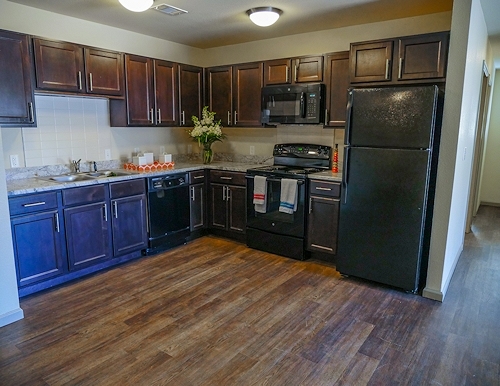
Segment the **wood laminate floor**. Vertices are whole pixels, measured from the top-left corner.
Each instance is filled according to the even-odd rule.
[[[301,262],[249,249],[241,244],[213,237],[202,238],[163,254],[142,259],[90,277],[22,300],[25,319],[0,329],[0,385],[342,385],[500,385],[500,208],[481,207],[452,280],[445,302],[440,303],[373,284],[340,277],[333,266],[315,261]]]

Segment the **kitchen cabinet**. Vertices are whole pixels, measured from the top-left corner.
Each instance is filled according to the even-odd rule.
[[[203,106],[203,68],[184,64],[178,64],[179,84],[179,104],[180,126],[193,126],[192,116],[200,117]]]
[[[34,103],[33,76],[31,68],[32,56],[28,36],[12,32],[0,30],[0,125],[3,126],[22,126],[27,127],[36,125]]]
[[[345,127],[346,112],[349,84],[349,51],[333,53],[325,54],[325,82],[326,86],[325,115],[324,127],[337,127],[341,128]]]
[[[116,52],[82,46],[71,43],[34,38],[33,43],[35,60],[36,86],[39,90],[69,93],[122,97],[124,92],[123,85],[123,54]]]
[[[216,113],[215,119],[220,120],[223,126],[232,126],[233,96],[233,66],[222,66],[218,67],[205,68],[207,104],[209,106],[209,110]]]
[[[436,33],[417,35],[377,41],[352,43],[350,51],[350,83],[355,84],[367,83],[400,84],[404,83],[445,82],[446,68],[449,40],[449,32]]]
[[[264,63],[264,85],[285,84],[312,82],[323,82],[323,56],[305,56],[307,57],[302,57],[287,59],[278,59],[266,61]]]
[[[61,199],[56,192],[51,192],[22,196],[9,199],[9,206],[11,217],[11,225],[13,245],[18,284],[20,288],[29,285],[62,275],[67,271],[66,251],[64,245],[64,230],[59,203]]]
[[[133,179],[135,180],[122,181],[109,184],[110,197],[112,220],[112,233],[113,255],[115,257],[147,248],[148,239],[147,234],[147,219],[146,188],[144,179]]]
[[[205,220],[206,212],[205,205],[206,201],[205,174],[205,170],[200,170],[198,171],[194,171],[189,173],[190,188],[190,228],[191,232],[201,229],[205,228],[206,221]]]
[[[110,100],[110,118],[111,126],[174,126],[178,124],[177,113],[177,64],[170,62],[139,56],[126,54],[125,59],[126,87],[126,100]]]
[[[335,255],[337,248],[337,238],[340,203],[340,183],[318,180],[310,180],[309,189],[309,203],[308,214],[307,237],[307,250],[314,252],[319,252],[331,255]]]
[[[243,235],[246,229],[246,186],[245,173],[210,170],[210,193],[211,211],[210,228],[213,230],[220,230],[225,231],[224,235],[230,236],[238,234]]]
[[[108,204],[109,196],[105,185],[93,185],[62,190],[64,209],[64,217],[66,229],[66,236],[69,266],[70,270],[75,270],[84,268],[98,263],[111,258],[110,231],[111,233],[110,216]]]
[[[257,62],[234,65],[233,68],[233,125],[246,127],[257,126],[261,126],[260,120],[261,114],[261,89],[263,85],[263,66],[262,62]]]

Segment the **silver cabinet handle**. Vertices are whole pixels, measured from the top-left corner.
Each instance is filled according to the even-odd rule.
[[[388,80],[389,78],[389,71],[390,63],[390,59],[386,59],[386,66],[385,79]]]
[[[222,176],[219,178],[222,180],[231,180],[234,178],[230,177]]]
[[[227,124],[230,125],[231,123],[231,114],[229,110],[227,113]]]
[[[296,64],[294,67],[294,77],[296,83],[297,81],[298,71],[297,66]]]
[[[158,114],[158,124],[161,124],[162,123],[161,114],[161,109],[159,108],[157,112]]]
[[[228,202],[231,198],[230,191],[231,193],[230,187],[225,187],[227,188],[226,199]]]
[[[79,90],[82,90],[82,72],[80,71],[78,71],[78,86]]]
[[[226,201],[226,188],[228,187],[224,186],[223,187],[223,195],[222,200],[225,201]]]
[[[333,190],[331,188],[317,187],[314,189],[319,190],[325,191],[329,191]]]
[[[24,207],[31,207],[44,205],[47,203],[43,201],[39,202],[25,204],[21,205]]]
[[[402,78],[402,74],[403,60],[404,60],[403,58],[399,58],[399,64],[398,75],[398,79],[401,79]]]
[[[184,109],[181,113],[181,125],[185,125],[185,112]]]
[[[92,73],[89,73],[89,83],[90,83],[89,85],[90,91],[93,91],[93,77]]]
[[[333,249],[329,247],[326,247],[315,244],[311,244],[311,246],[317,248],[330,251],[333,251]]]
[[[29,122],[34,123],[34,111],[33,102],[28,102],[29,114]]]
[[[200,176],[194,176],[194,179],[201,179],[205,177],[202,175]]]
[[[195,190],[193,186],[191,188],[191,199],[194,203],[195,199]]]
[[[59,217],[57,211],[55,214],[56,229],[56,233],[57,231],[59,234],[60,230]]]
[[[151,121],[151,124],[154,124],[154,110],[152,107],[149,112],[150,114],[147,115],[151,117],[150,118],[149,120]]]
[[[285,83],[289,83],[289,72],[290,70],[287,64],[286,69],[286,76]]]
[[[234,114],[234,125],[236,125],[238,121],[237,120],[237,112],[235,109]]]
[[[107,208],[107,204],[105,202],[103,206],[104,214],[104,221],[107,222],[108,220]]]
[[[328,109],[325,109],[325,116],[324,125],[327,126],[328,126]]]
[[[114,212],[114,217],[117,218],[118,218],[118,214],[117,201],[115,201],[113,202]]]
[[[310,197],[309,200],[309,214],[313,213],[312,212],[312,197]]]

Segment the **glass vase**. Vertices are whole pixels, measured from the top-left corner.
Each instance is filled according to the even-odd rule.
[[[209,143],[207,143],[203,145],[202,157],[204,165],[205,164],[209,164],[212,162],[213,158],[213,152],[211,148],[211,144]]]

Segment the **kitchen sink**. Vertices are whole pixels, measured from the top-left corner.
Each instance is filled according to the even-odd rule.
[[[92,180],[93,178],[89,176],[82,174],[66,174],[64,175],[50,176],[43,179],[47,179],[52,180],[58,182],[71,182],[88,180]]]
[[[70,173],[60,175],[37,177],[41,179],[54,182],[73,182],[93,180],[101,178],[112,177],[126,176],[134,174],[133,172],[128,172],[120,170],[101,170],[103,171],[92,172]]]
[[[130,172],[127,172],[119,170],[102,170],[104,171],[90,172],[85,172],[84,174],[95,178],[104,177],[125,176],[131,175],[134,173]]]

